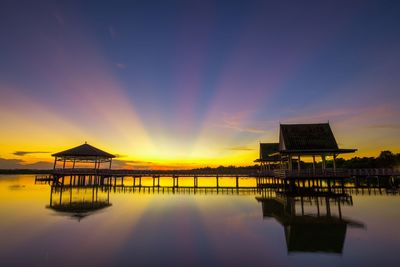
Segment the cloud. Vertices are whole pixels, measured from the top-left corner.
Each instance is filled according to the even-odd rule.
[[[135,164],[153,164],[153,162],[141,161],[127,160],[129,161],[125,161],[126,163]]]
[[[110,26],[108,27],[108,31],[110,35],[111,39],[114,39],[112,40],[116,39],[117,35],[116,31],[115,31],[114,27]]]
[[[0,169],[52,169],[53,167],[53,163],[49,162],[41,161],[33,163],[26,163],[21,159],[10,159],[0,158]]]
[[[115,66],[120,69],[126,69],[127,65],[126,67],[126,64],[120,63],[116,63]]]
[[[151,169],[149,168],[153,167],[153,162],[142,161],[128,160],[113,160],[112,164],[112,168],[115,169],[134,169],[132,168],[139,169]]]
[[[51,152],[43,151],[15,151],[13,154],[17,156],[24,156],[30,154],[48,153],[49,153]]]
[[[261,128],[248,126],[247,125],[243,125],[243,121],[246,121],[246,117],[245,113],[239,113],[237,114],[231,115],[229,116],[225,115],[222,122],[219,126],[220,127],[231,129],[241,132],[258,133],[265,133],[266,131],[267,130]]]
[[[372,124],[374,125],[369,125],[368,128],[379,129],[400,129],[400,124]]]
[[[227,150],[242,151],[252,151],[256,149],[252,148],[246,147],[241,146],[238,146],[234,147],[230,147],[226,148]]]
[[[63,26],[65,25],[65,21],[63,17],[64,16],[62,16],[58,13],[54,13],[53,15],[59,25]]]

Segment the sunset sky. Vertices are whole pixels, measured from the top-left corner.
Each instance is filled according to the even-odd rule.
[[[400,1],[259,1],[0,1],[0,168],[52,168],[51,154],[86,142],[118,156],[117,165],[129,168],[184,168],[225,165],[250,165],[258,155],[258,142],[277,142],[279,123],[330,122],[340,147],[358,149],[357,156],[376,156],[382,149],[400,153]]]

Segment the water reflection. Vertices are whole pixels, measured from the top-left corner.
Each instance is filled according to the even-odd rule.
[[[254,178],[239,180],[245,188],[237,188],[235,179],[221,179],[219,188],[215,188],[215,179],[206,179],[199,181],[199,188],[193,190],[193,180],[189,178],[180,180],[179,188],[173,188],[172,177],[162,179],[160,187],[152,188],[152,179],[144,179],[141,186],[133,187],[132,181],[112,187],[85,185],[86,186],[34,184],[34,176],[1,176],[0,183],[0,212],[2,216],[0,223],[0,266],[203,266],[318,266],[376,266],[380,264],[396,267],[400,259],[397,251],[400,244],[400,232],[395,230],[400,219],[398,189],[362,185],[358,187],[348,181],[343,185],[331,184],[331,192],[297,183],[292,187],[257,188]]]
[[[180,188],[168,187],[141,187],[118,185],[86,185],[81,183],[65,185],[55,184],[51,185],[49,205],[46,207],[60,214],[69,216],[79,221],[88,216],[111,206],[110,199],[110,192],[118,194],[134,193],[161,194],[223,194],[240,195],[245,194],[256,195],[256,199],[261,205],[263,219],[274,218],[283,228],[288,253],[299,252],[309,252],[342,254],[348,227],[357,228],[365,228],[365,224],[342,214],[342,206],[353,206],[353,200],[350,189],[346,190],[344,186],[337,188],[330,185],[314,187],[301,187],[294,184],[290,187],[272,188],[220,188],[196,188],[184,187]],[[353,192],[365,191],[370,192],[377,189],[353,186]],[[397,193],[393,188],[389,193]]]
[[[110,192],[109,188],[101,188],[97,186],[88,187],[84,186],[79,187],[52,185],[50,192],[50,198],[49,205],[46,207],[55,211],[59,214],[69,216],[79,221],[88,216],[111,206],[110,199]]]
[[[287,250],[289,253],[294,252],[307,252],[342,253],[346,235],[347,226],[353,227],[364,228],[364,224],[350,219],[343,218],[341,208],[342,205],[353,205],[352,197],[349,194],[329,192],[324,194],[314,194],[310,192],[304,193],[296,193],[284,191],[278,191],[255,198],[262,204],[263,218],[273,218],[283,226],[286,240]]]

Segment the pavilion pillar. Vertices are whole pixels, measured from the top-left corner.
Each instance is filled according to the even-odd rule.
[[[334,154],[333,157],[333,169],[335,176],[336,174],[336,156],[338,155]]]
[[[74,157],[72,169],[74,169],[75,165],[75,163],[76,159]]]
[[[315,159],[315,155],[313,155],[313,173],[315,176],[316,163]]]
[[[298,155],[298,163],[297,161],[298,168],[298,172],[300,172],[300,161],[301,157],[302,156]]]
[[[109,169],[111,169],[112,163],[112,159],[111,157],[109,164]]]
[[[57,157],[55,157],[53,168],[54,171],[56,167]]]
[[[65,169],[66,159],[67,158],[64,158],[63,165],[63,169]]]
[[[290,154],[288,157],[288,164],[289,166],[288,167],[289,171],[292,171],[292,157]]]
[[[326,156],[324,154],[320,157],[322,157],[322,168],[323,172],[325,172],[326,166]]]

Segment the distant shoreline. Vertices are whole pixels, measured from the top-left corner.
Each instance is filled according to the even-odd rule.
[[[342,158],[336,159],[336,166],[339,168],[349,169],[372,168],[400,168],[400,153],[395,154],[390,151],[382,151],[378,157],[356,157],[346,160]],[[138,169],[133,169],[139,172],[144,171],[157,173],[155,172],[172,173],[170,174],[177,173],[188,172],[193,171],[207,173],[230,173],[239,171],[240,172],[254,172],[259,170],[259,165],[246,166],[230,166],[208,167],[180,170],[173,169],[167,170],[160,170],[152,169],[148,170]],[[4,175],[11,174],[52,174],[53,169],[0,169],[0,174]],[[300,161],[302,168],[312,168],[312,163]],[[327,160],[327,167],[332,168],[332,160]],[[320,167],[321,163],[319,161],[316,166]]]
[[[0,169],[0,175],[4,175],[21,174],[51,174],[52,172],[52,170],[47,170],[29,169]]]

